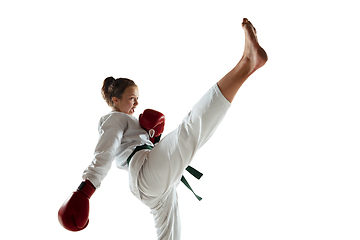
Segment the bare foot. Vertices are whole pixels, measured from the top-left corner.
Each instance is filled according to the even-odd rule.
[[[256,33],[256,30],[248,19],[244,18],[243,21],[242,26],[245,32],[245,45],[244,52],[242,60],[248,62],[249,65],[250,63],[250,74],[254,72],[265,64],[268,58],[266,53],[263,48],[259,45]]]
[[[245,32],[245,44],[244,53],[241,59],[235,67],[218,82],[218,85],[222,93],[229,102],[232,102],[235,96],[239,89],[246,80],[253,73],[258,69],[262,67],[266,62],[268,58],[266,53],[262,47],[259,44],[257,39],[256,30],[248,19],[244,18],[243,21],[242,26]]]

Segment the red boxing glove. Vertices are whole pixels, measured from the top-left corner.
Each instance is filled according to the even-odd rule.
[[[89,220],[88,218],[89,214],[89,200],[91,196],[92,196],[96,189],[89,180],[85,180],[87,181],[81,183],[77,190],[65,201],[59,210],[58,215],[58,219],[61,225],[66,229],[70,231],[78,231],[82,230],[88,226]]]
[[[145,129],[148,133],[152,142],[155,143],[160,139],[160,135],[162,134],[164,130],[165,120],[165,116],[161,113],[157,111],[151,109],[147,109],[139,116],[139,120],[141,127]]]

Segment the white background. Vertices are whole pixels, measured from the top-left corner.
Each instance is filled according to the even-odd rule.
[[[31,236],[40,239],[156,239],[154,224],[150,211],[128,191],[127,173],[114,167],[91,199],[90,225],[84,231],[73,233],[62,228],[57,219],[57,212],[60,206],[81,181],[81,174],[91,161],[98,136],[97,124],[100,117],[110,111],[100,95],[102,81],[108,76],[132,78],[140,88],[140,104],[136,116],[147,108],[157,109],[166,115],[166,134],[174,129],[198,99],[236,64],[242,55],[244,38],[241,22],[245,16],[257,27],[259,41],[270,57],[268,63],[244,84],[225,119],[213,137],[197,154],[192,165],[204,173],[202,181],[187,177],[193,187],[204,199],[200,202],[182,185],[178,186],[182,223],[182,239],[262,239],[360,239],[360,214],[359,91],[359,26],[358,3],[352,0],[336,1],[273,1],[75,1],[1,1],[0,8],[1,42],[0,49],[1,113],[1,227],[0,234],[2,239],[23,239]]]

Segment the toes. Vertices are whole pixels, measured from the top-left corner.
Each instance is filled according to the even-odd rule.
[[[243,18],[242,26],[243,26],[248,23],[248,19],[247,18]]]
[[[250,25],[250,29],[251,27],[256,35],[257,32],[256,29],[253,25],[247,18],[243,18],[242,27],[243,27],[248,24]]]
[[[242,26],[247,25],[245,24],[249,24],[252,28],[256,29],[252,26],[254,25],[246,18],[243,18]]]

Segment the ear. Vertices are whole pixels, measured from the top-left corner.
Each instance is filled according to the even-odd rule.
[[[118,103],[119,101],[120,100],[116,97],[112,97],[112,100],[114,104]]]

